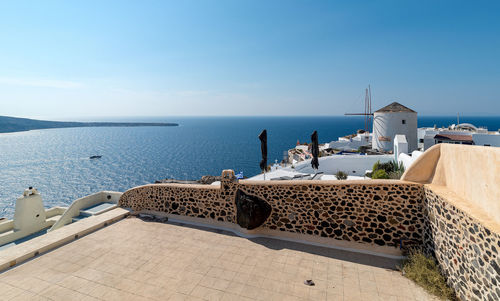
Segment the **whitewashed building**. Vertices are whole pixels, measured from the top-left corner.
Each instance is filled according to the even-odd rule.
[[[477,127],[471,124],[464,124],[454,125],[454,124],[446,128],[418,128],[418,148],[422,150],[426,150],[432,146],[440,143],[463,144],[489,146],[500,147],[500,131],[490,131],[486,128]]]
[[[350,136],[346,137],[339,137],[337,141],[332,141],[328,144],[328,148],[336,149],[340,150],[349,151],[354,151],[358,150],[362,146],[367,146],[371,144],[372,138],[372,134],[368,132],[359,133],[353,137]]]

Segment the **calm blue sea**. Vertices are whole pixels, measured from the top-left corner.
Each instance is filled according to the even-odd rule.
[[[269,163],[283,159],[283,152],[295,145],[297,141],[308,142],[314,129],[318,131],[320,142],[328,142],[363,128],[364,122],[361,117],[200,117],[129,119],[125,121],[155,121],[178,122],[180,127],[87,128],[54,129],[4,134],[0,134],[0,216],[12,217],[16,199],[28,185],[38,188],[47,207],[59,205],[66,206],[77,198],[103,190],[124,191],[135,186],[150,183],[162,178],[197,179],[204,175],[219,175],[223,169],[233,169],[237,172],[242,171],[246,177],[259,173],[260,145],[257,137],[263,128],[268,130]],[[494,130],[500,129],[500,117],[461,117],[461,122],[468,122]],[[446,126],[456,122],[456,117],[419,117],[419,126]],[[102,159],[90,160],[89,155],[102,155]]]

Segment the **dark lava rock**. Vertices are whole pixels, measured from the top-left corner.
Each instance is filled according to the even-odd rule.
[[[209,185],[217,181],[221,181],[221,176],[217,176],[205,175],[206,176],[202,176],[201,180],[198,181],[202,184],[206,184]]]
[[[347,219],[345,221],[344,219],[344,224],[348,226],[353,226],[356,224],[352,221]]]
[[[202,184],[209,185],[217,181],[221,181],[221,176],[217,176],[205,175],[199,180],[187,180],[167,179],[157,180],[156,179],[155,184],[167,184],[171,183],[180,184]]]
[[[258,227],[264,223],[269,216],[271,212],[271,206],[264,200],[257,197],[258,196],[249,195],[238,189],[236,193],[236,197],[235,201],[237,209],[237,222],[241,227],[249,230],[254,229]]]

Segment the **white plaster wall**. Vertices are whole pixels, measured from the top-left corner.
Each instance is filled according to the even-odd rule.
[[[403,164],[405,168],[405,170],[409,168],[413,162],[415,160],[412,157],[407,154],[403,153],[401,154],[400,154],[398,158],[398,162]]]
[[[395,135],[400,134],[407,136],[408,147],[408,151],[412,151],[417,149],[417,114],[410,112],[374,112],[372,147],[379,150],[389,151],[393,150],[393,144]],[[378,137],[386,137],[390,138],[390,141],[380,141]],[[406,120],[406,124],[402,124],[402,120]]]
[[[405,153],[401,153],[398,157],[398,162],[402,163],[404,166],[406,171],[413,163],[419,157],[424,153],[420,151],[413,151],[411,155],[411,156]]]
[[[24,195],[18,198],[16,202],[15,208],[14,221],[14,231],[22,231],[28,234],[36,232],[42,229],[46,226],[46,217],[42,199],[41,195],[34,189],[26,190],[25,191]]]
[[[491,146],[500,147],[500,134],[487,134],[475,133],[471,135],[475,145],[480,145],[485,146],[483,145],[488,144]]]
[[[404,153],[409,153],[408,150],[408,144],[405,136],[403,135],[399,135],[399,134],[395,136],[394,143],[394,152],[393,152],[396,159],[397,161],[398,159],[399,154]]]
[[[435,134],[429,134],[431,135],[426,135],[424,138],[424,151],[428,149],[434,145],[435,145],[435,141],[434,138]]]
[[[329,147],[333,149],[349,149],[356,150],[361,146],[368,145],[369,143],[365,142],[353,140],[354,141],[333,141],[329,143]]]
[[[370,144],[372,140],[372,134],[370,133],[362,133],[364,134],[359,134],[351,139],[346,139],[345,137],[341,137],[336,141],[331,141],[328,145],[329,148],[338,149],[351,149],[356,150],[361,146],[366,146]]]
[[[326,174],[334,174],[339,171],[345,171],[348,175],[359,176],[364,176],[366,170],[371,170],[374,164],[378,161],[382,163],[394,160],[394,155],[333,155],[331,156],[319,158],[319,167],[318,171],[314,170],[311,166],[311,161],[309,160],[301,162],[295,166],[295,171],[303,173],[307,173],[311,174],[316,172],[323,172]]]
[[[295,146],[295,149],[306,151],[308,151],[308,145],[299,145]]]

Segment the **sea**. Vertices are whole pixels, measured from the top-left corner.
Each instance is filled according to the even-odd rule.
[[[187,180],[199,179],[204,175],[220,175],[223,169],[233,169],[237,173],[241,172],[247,177],[259,174],[260,144],[258,136],[264,128],[268,133],[268,163],[281,161],[286,151],[295,146],[297,142],[309,142],[313,131],[317,130],[320,143],[329,142],[364,128],[364,118],[357,116],[334,116],[330,117],[173,117],[129,118],[109,121],[146,122],[179,122],[179,127],[109,127],[52,129],[0,134],[0,217],[13,218],[16,200],[28,186],[36,187],[41,194],[46,207],[67,206],[75,199],[104,190],[122,192],[135,186],[153,183],[157,180],[168,178]],[[486,127],[490,130],[500,130],[500,117],[474,117],[460,116],[460,122]],[[418,118],[418,126],[447,126],[457,121],[455,116],[424,116]],[[88,159],[93,155],[101,155],[102,159]]]

